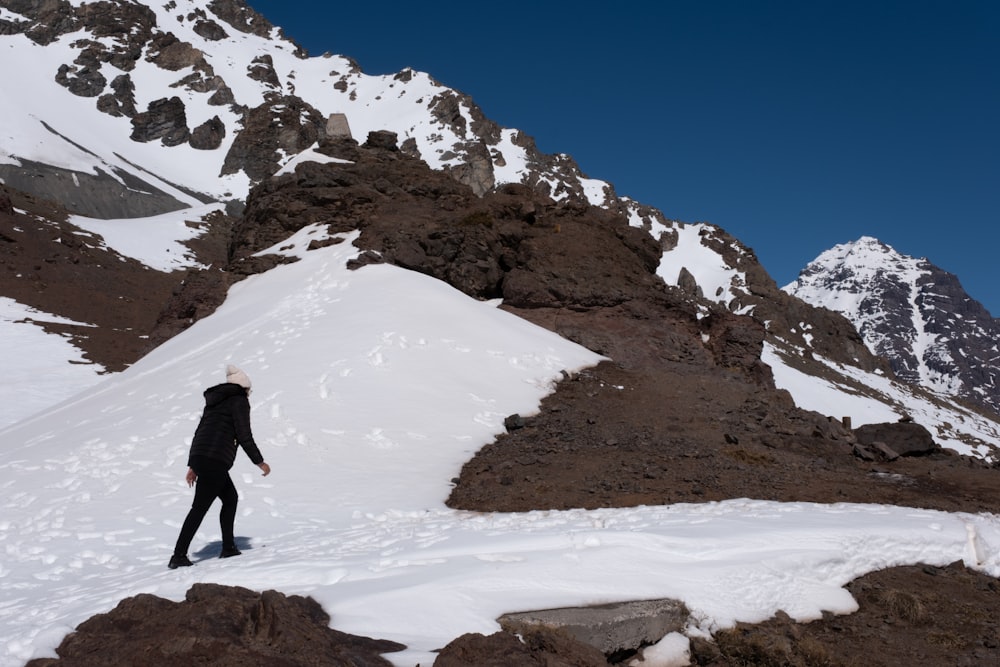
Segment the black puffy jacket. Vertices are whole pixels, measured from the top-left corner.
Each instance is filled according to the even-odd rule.
[[[192,441],[187,465],[197,471],[200,466],[207,464],[214,468],[218,465],[226,470],[232,467],[237,453],[237,444],[241,446],[254,464],[261,464],[264,460],[253,438],[250,423],[250,406],[246,390],[242,386],[232,383],[225,383],[207,389],[204,393],[206,405]]]

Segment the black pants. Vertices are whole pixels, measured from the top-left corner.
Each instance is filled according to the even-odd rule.
[[[193,504],[183,524],[173,554],[180,556],[186,555],[191,542],[202,521],[215,499],[219,498],[222,502],[220,514],[220,525],[222,536],[223,547],[235,547],[234,530],[234,523],[237,509],[238,495],[228,471],[210,470],[198,471]]]

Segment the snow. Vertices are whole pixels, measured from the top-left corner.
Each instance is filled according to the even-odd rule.
[[[0,667],[48,656],[75,625],[140,592],[180,600],[194,582],[208,582],[315,597],[341,631],[400,641],[408,650],[386,656],[397,665],[431,664],[435,650],[465,632],[493,633],[503,612],[665,597],[681,599],[694,614],[685,636],[698,636],[743,621],[758,622],[782,610],[800,621],[857,609],[844,584],[872,570],[920,562],[942,565],[958,561],[1000,577],[1000,520],[994,515],[944,512],[878,505],[786,503],[741,499],[710,503],[616,509],[488,513],[451,510],[444,503],[462,464],[501,431],[506,415],[532,413],[559,378],[601,361],[599,356],[489,304],[470,299],[439,281],[386,264],[348,271],[344,263],[358,253],[349,235],[338,245],[304,251],[320,228],[311,228],[278,247],[302,258],[236,284],[221,308],[130,367],[52,408],[0,430],[0,550]],[[242,454],[232,472],[242,497],[236,527],[242,557],[216,559],[220,535],[212,512],[191,545],[195,567],[169,570],[165,566],[193,493],[183,482],[188,445],[202,407],[201,390],[222,380],[226,363],[240,365],[255,382],[251,402],[255,435],[274,472],[264,479]],[[651,649],[647,665],[684,664],[685,637],[675,634]],[[54,353],[36,340],[25,340],[19,355],[42,362]],[[844,413],[843,392],[824,395],[824,412]]]
[[[671,632],[658,643],[644,650],[641,657],[629,662],[630,667],[683,667],[690,664],[690,639],[681,633]]]
[[[289,158],[275,174],[277,176],[293,173],[298,165],[307,162],[314,162],[322,164],[333,163],[350,163],[350,161],[325,155],[318,152],[318,144],[313,144],[311,147]]]
[[[0,164],[25,158],[84,173],[110,172],[112,167],[133,174],[192,207],[200,204],[190,193],[203,193],[220,201],[245,198],[252,184],[244,173],[221,175],[226,157],[243,122],[232,107],[208,104],[214,91],[198,92],[178,83],[193,72],[191,67],[167,72],[145,57],[138,59],[130,72],[137,109],[143,112],[151,101],[178,96],[184,103],[187,126],[192,129],[218,115],[227,131],[218,149],[198,151],[186,144],[166,148],[159,140],[145,143],[131,141],[132,120],[95,111],[95,100],[70,94],[54,79],[61,65],[73,63],[79,54],[78,40],[95,39],[83,30],[41,47],[22,35],[0,35],[0,48],[7,61],[30,65],[5,71],[8,88],[33,91],[29,100],[0,97]],[[193,12],[205,10],[201,0],[148,4],[157,17],[157,25],[200,50],[212,72],[222,78],[233,92],[236,107],[256,108],[272,94],[294,94],[324,115],[345,114],[354,139],[363,144],[371,131],[395,131],[400,145],[411,139],[423,160],[434,170],[462,163],[461,147],[468,142],[479,146],[482,140],[470,130],[476,123],[471,101],[425,73],[407,69],[395,75],[368,75],[356,70],[349,60],[340,56],[296,57],[294,45],[273,35],[264,37],[232,30],[229,37],[212,42],[194,32],[195,22],[187,19]],[[499,163],[495,165],[496,183],[520,182],[527,171],[528,153],[518,143],[519,131],[503,129],[497,144],[488,147]],[[247,77],[247,65],[262,56],[270,56],[277,79],[276,85]],[[446,97],[458,97],[457,112],[464,122],[453,127],[439,120],[435,109]],[[606,182],[580,177],[579,182],[591,200],[604,203]],[[100,71],[109,82],[122,73],[106,62]],[[550,173],[554,190],[560,185]]]
[[[679,224],[675,227],[678,237],[676,246],[663,254],[657,273],[668,285],[678,285],[680,271],[685,268],[694,276],[705,298],[727,305],[736,296],[732,287],[745,284],[745,275],[727,265],[722,256],[702,243],[702,236],[711,235],[715,228],[711,225],[697,224]]]
[[[99,382],[105,369],[84,359],[82,353],[63,336],[46,333],[39,323],[84,324],[33,309],[6,297],[0,297],[0,338],[8,351],[3,364],[3,381],[0,385],[0,429],[53,405]]]
[[[202,268],[193,258],[193,254],[183,243],[199,236],[204,230],[197,222],[211,213],[225,211],[222,204],[210,204],[138,219],[96,219],[71,214],[68,221],[75,226],[102,237],[105,245],[119,254],[136,260],[154,269],[166,272],[188,268]]]
[[[853,427],[874,423],[896,422],[905,414],[929,430],[938,444],[964,455],[987,458],[1000,441],[1000,423],[975,410],[945,401],[932,400],[932,395],[918,392],[881,374],[834,362],[812,352],[815,358],[823,363],[841,379],[837,382],[809,375],[787,365],[782,354],[772,342],[765,342],[762,358],[773,370],[776,386],[791,393],[798,407],[837,418],[850,417]]]

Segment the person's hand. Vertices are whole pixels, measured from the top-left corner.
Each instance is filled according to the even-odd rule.
[[[188,483],[189,487],[193,486],[197,478],[197,474],[193,469],[189,468],[186,474],[185,478],[187,483]]]
[[[266,476],[270,474],[271,470],[270,466],[265,462],[260,463],[262,464],[258,464],[258,467],[262,470],[263,476]]]

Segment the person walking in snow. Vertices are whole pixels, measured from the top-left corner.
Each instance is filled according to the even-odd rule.
[[[191,444],[186,479],[189,486],[196,486],[194,500],[182,526],[173,554],[168,564],[169,569],[193,565],[187,555],[188,548],[205,515],[216,498],[221,499],[220,522],[222,537],[221,559],[241,555],[233,537],[238,495],[229,473],[235,461],[238,444],[267,477],[271,467],[266,463],[255,442],[251,430],[249,396],[251,389],[250,378],[241,370],[229,364],[226,370],[226,382],[209,388],[204,393],[206,404]]]

